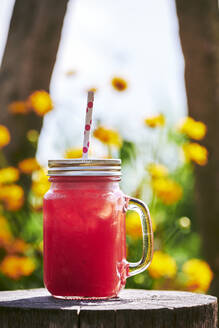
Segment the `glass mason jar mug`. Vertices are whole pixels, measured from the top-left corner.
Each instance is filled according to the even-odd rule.
[[[116,296],[125,285],[127,278],[145,270],[151,262],[153,250],[153,236],[151,220],[147,206],[141,201],[124,195],[119,186],[121,174],[121,161],[117,159],[98,160],[67,159],[63,160],[50,160],[48,173],[51,187],[44,197],[44,283],[49,292],[55,297],[68,299],[97,298],[107,298]],[[143,235],[143,252],[141,260],[136,263],[131,263],[126,260],[126,240],[125,217],[128,209],[137,211],[140,215]]]

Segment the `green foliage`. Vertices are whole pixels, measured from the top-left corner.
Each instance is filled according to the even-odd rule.
[[[126,164],[136,159],[136,149],[135,144],[129,141],[124,140],[121,147],[119,152],[119,156],[121,159],[123,164]]]

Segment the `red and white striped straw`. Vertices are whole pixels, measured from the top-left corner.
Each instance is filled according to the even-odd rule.
[[[83,159],[87,159],[88,157],[88,153],[90,142],[90,134],[92,121],[93,105],[94,97],[94,93],[93,91],[89,91],[88,93],[87,104],[86,114],[85,121],[84,137],[83,144],[83,152],[82,157]]]

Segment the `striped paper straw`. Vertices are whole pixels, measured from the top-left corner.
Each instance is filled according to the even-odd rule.
[[[83,143],[83,153],[82,158],[84,159],[88,158],[88,153],[90,142],[90,134],[92,121],[93,105],[94,97],[94,93],[93,91],[89,91],[88,93],[87,104],[86,114],[85,121],[84,138]]]

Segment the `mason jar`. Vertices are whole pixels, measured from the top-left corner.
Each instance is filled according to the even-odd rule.
[[[102,299],[117,296],[120,290],[124,288],[127,278],[145,270],[151,262],[153,250],[153,236],[151,220],[147,206],[141,201],[125,195],[120,189],[119,184],[121,177],[121,161],[117,159],[86,160],[80,159],[65,159],[61,160],[50,160],[48,164],[49,168],[48,172],[51,189],[45,194],[43,211],[44,215],[44,283],[49,292],[55,297],[69,299]],[[126,258],[126,229],[125,220],[127,210],[136,210],[140,215],[142,228],[143,250],[142,258],[136,263],[129,263]]]

